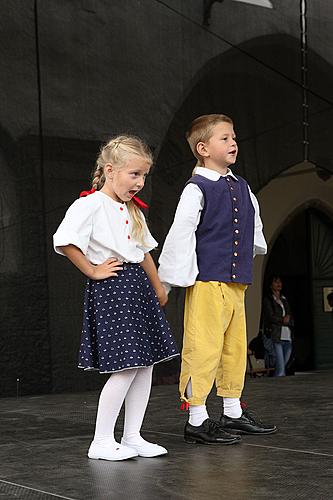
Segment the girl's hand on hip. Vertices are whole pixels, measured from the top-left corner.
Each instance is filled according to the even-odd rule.
[[[123,268],[123,263],[119,261],[115,258],[110,258],[101,264],[93,266],[91,278],[95,280],[108,279],[106,278],[114,277],[118,277],[117,271],[121,271]]]
[[[163,307],[167,304],[168,300],[168,294],[167,294],[165,289],[163,285],[156,290],[156,294],[158,299],[161,306],[162,307]]]

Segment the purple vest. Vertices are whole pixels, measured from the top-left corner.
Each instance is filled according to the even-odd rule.
[[[231,176],[221,177],[217,182],[200,175],[194,175],[187,183],[194,183],[200,188],[204,197],[204,207],[201,214],[201,219],[196,231],[196,250],[199,272],[196,281],[214,281],[250,284],[252,279],[254,229],[254,208],[251,200],[247,183],[242,177],[237,176],[238,182]]]

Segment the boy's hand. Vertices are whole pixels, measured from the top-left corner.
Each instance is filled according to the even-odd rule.
[[[90,278],[94,280],[98,280],[105,279],[112,277],[118,277],[117,271],[123,270],[123,263],[119,261],[115,258],[110,258],[101,264],[94,266],[92,266],[92,270]]]

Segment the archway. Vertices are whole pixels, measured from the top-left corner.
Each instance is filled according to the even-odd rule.
[[[191,174],[195,161],[185,140],[185,133],[191,121],[201,114],[221,112],[231,116],[234,120],[240,151],[235,171],[246,179],[255,193],[282,172],[303,160],[302,113],[302,88],[300,84],[300,68],[299,39],[287,35],[269,35],[246,41],[239,46],[240,50],[232,48],[211,59],[196,73],[189,86],[184,92],[183,99],[175,113],[158,154],[152,180],[151,207],[151,222],[158,241],[162,241],[172,220],[174,210],[184,184]],[[333,145],[328,139],[323,149],[322,137],[329,128],[333,113],[327,111],[327,104],[315,96],[311,96],[309,107],[309,120],[316,124],[311,129],[310,160],[315,164],[320,164],[333,173]],[[314,62],[312,69],[317,78],[333,83],[333,71],[331,66],[319,56],[309,51]],[[272,60],[274,54],[272,66],[276,65],[276,72],[263,62]]]
[[[157,165],[152,178],[152,188],[150,220],[153,232],[161,246],[171,224],[176,206],[185,181],[189,178],[195,162],[184,138],[185,132],[192,119],[201,114],[223,112],[232,116],[235,122],[240,150],[240,154],[236,172],[245,177],[254,192],[258,193],[282,172],[303,160],[302,141],[302,94],[299,82],[299,39],[280,34],[262,37],[248,41],[241,45],[244,51],[228,50],[210,60],[195,76],[169,127],[157,159]],[[255,284],[248,292],[249,339],[257,334],[260,311],[262,267],[264,260],[258,257],[255,261]],[[316,163],[316,151],[323,152],[321,137],[323,131],[328,129],[329,115],[318,112],[324,104],[313,96],[309,113],[316,115],[316,125],[311,135],[312,162]],[[172,325],[180,344],[182,329],[182,290],[171,295],[169,308]],[[333,71],[329,64],[321,58],[312,54],[317,76],[333,83]],[[333,171],[333,144],[326,141],[325,158],[321,158],[320,164]],[[276,72],[257,61],[270,61],[272,54],[278,68]],[[271,199],[267,203],[267,212],[262,209],[263,219],[270,219]],[[299,201],[293,200],[291,210],[308,198],[308,194]],[[275,210],[284,220],[290,212],[283,210]]]
[[[313,201],[298,208],[288,219],[275,239],[266,263],[264,278],[264,288],[267,284],[270,275],[275,273],[281,275],[284,286],[284,292],[290,302],[295,319],[295,337],[294,341],[296,364],[296,369],[300,371],[333,367],[333,330],[332,315],[325,312],[323,305],[323,288],[333,286],[333,214],[322,202]]]

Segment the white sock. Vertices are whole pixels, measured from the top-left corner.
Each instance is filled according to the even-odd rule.
[[[189,408],[189,423],[194,426],[200,426],[209,416],[207,412],[206,405],[194,406],[190,405]]]
[[[152,378],[153,366],[137,369],[137,374],[132,382],[125,399],[125,416],[123,438],[126,443],[136,445],[143,445],[149,443],[141,437],[140,432],[150,395]]]
[[[124,400],[138,369],[131,369],[112,374],[102,389],[99,400],[96,421],[94,440],[97,443],[101,444],[104,442],[108,442],[109,444],[116,443],[114,436],[114,427]]]
[[[242,409],[240,403],[240,399],[238,398],[231,398],[223,397],[223,410],[224,415],[225,415],[232,418],[240,418],[242,414]]]

